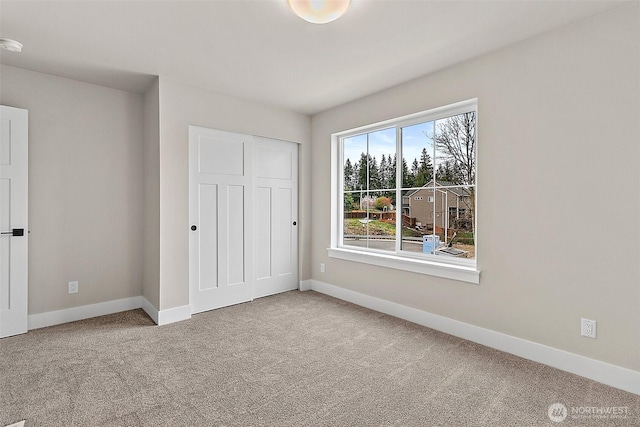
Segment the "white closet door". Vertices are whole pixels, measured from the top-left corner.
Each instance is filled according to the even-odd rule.
[[[28,114],[27,110],[4,106],[0,106],[0,303],[0,338],[27,332],[28,324],[27,320],[28,296],[27,288],[28,264],[28,155]]]
[[[254,288],[254,297],[260,297],[299,288],[298,266],[298,146],[294,143],[258,137],[254,137],[255,163],[255,231],[254,248],[256,282]]]
[[[190,202],[190,302],[193,313],[209,310],[252,300],[253,259],[251,250],[253,234],[252,214],[253,210],[252,153],[253,137],[193,126],[189,126]]]

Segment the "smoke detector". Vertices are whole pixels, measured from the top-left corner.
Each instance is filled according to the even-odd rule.
[[[21,52],[22,50],[23,45],[15,40],[3,38],[0,38],[0,47],[9,51],[14,52]]]

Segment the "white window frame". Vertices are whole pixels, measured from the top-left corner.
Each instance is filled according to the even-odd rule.
[[[400,251],[401,227],[396,227],[396,252],[342,245],[344,223],[344,204],[342,200],[342,194],[344,186],[342,139],[391,127],[396,127],[396,157],[402,160],[401,128],[449,117],[472,111],[476,111],[476,120],[478,120],[478,111],[477,98],[445,106],[333,134],[331,142],[331,241],[328,250],[329,257],[369,264],[412,272],[479,284],[480,272],[477,267],[478,252],[477,239],[478,222],[476,202],[475,229],[475,259],[462,259],[437,255],[415,253]],[[402,183],[401,166],[396,169],[396,183]],[[402,189],[396,185],[396,201],[402,200]],[[477,172],[478,166],[476,161],[476,196],[478,192]],[[476,124],[476,138],[478,138],[477,123]],[[398,165],[403,164],[399,160]]]

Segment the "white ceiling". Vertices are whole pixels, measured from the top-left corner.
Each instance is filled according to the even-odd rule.
[[[427,74],[465,60],[621,5],[615,1],[500,1],[354,0],[351,8],[343,18],[327,25],[313,25],[298,18],[289,10],[285,0],[177,1],[60,1],[0,0],[0,37],[16,39],[25,45],[22,53],[0,52],[1,63],[125,90],[144,92],[155,74],[219,92],[308,114],[312,114]]]

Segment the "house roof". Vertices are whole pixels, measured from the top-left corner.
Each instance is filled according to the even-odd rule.
[[[436,181],[434,186],[432,179],[419,189],[411,190],[403,196],[410,197],[417,193],[428,188],[425,187],[450,187],[446,189],[446,190],[455,194],[458,196],[468,196],[469,192],[466,188],[454,183],[447,181]]]

